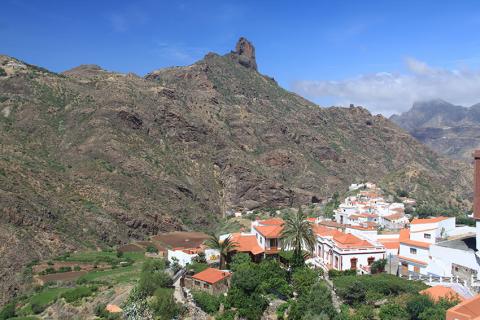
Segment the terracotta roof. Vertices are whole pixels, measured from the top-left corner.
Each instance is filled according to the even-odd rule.
[[[431,245],[431,243],[426,242],[418,241],[407,239],[403,239],[399,241],[401,242],[399,243],[403,244],[407,244],[406,245],[418,247],[423,248],[429,248]]]
[[[230,276],[231,274],[230,272],[212,268],[208,268],[192,276],[192,278],[198,280],[206,282],[212,284],[216,283]]]
[[[113,304],[107,304],[107,307],[106,305],[105,310],[109,312],[110,313],[120,313],[124,311],[118,306]]]
[[[411,262],[416,264],[427,265],[427,263],[416,259],[408,258],[403,256],[399,256],[398,255],[399,259]]]
[[[411,224],[424,224],[435,223],[451,218],[449,217],[445,217],[441,216],[441,217],[430,218],[426,219],[418,219],[416,218],[411,221]]]
[[[401,229],[399,233],[399,240],[401,241],[408,240],[410,237],[410,230],[408,229]]]
[[[401,213],[396,213],[391,215],[385,216],[383,218],[391,221],[393,220],[397,220],[406,216],[404,214],[403,212]]]
[[[430,297],[434,302],[438,302],[439,300],[443,298],[451,300],[459,300],[459,302],[462,302],[466,300],[465,297],[464,297],[459,294],[454,290],[452,288],[441,285],[437,285],[424,290],[423,290],[419,292],[421,294],[430,296]]]
[[[447,310],[446,319],[449,320],[459,319],[466,320],[476,320],[480,319],[480,295],[478,295],[457,305]]]
[[[280,226],[284,224],[284,220],[280,218],[271,218],[269,219],[261,220],[257,221],[262,225],[275,225]]]
[[[239,252],[249,252],[255,255],[259,254],[264,252],[264,250],[260,247],[258,243],[255,235],[243,235],[239,233],[234,233],[231,237],[232,243],[233,241],[236,245],[235,250]]]
[[[279,238],[283,230],[283,225],[261,225],[253,227],[260,233],[260,234],[267,238]]]
[[[351,234],[346,234],[342,233],[334,236],[333,239],[338,243],[336,244],[340,247],[346,248],[344,247],[350,248],[369,247],[373,247],[373,245],[369,242],[367,240],[363,240]]]
[[[358,226],[350,225],[346,228],[361,230],[367,231],[371,231],[376,230],[376,224],[374,224],[375,226],[372,225],[368,226],[370,225],[364,226]]]
[[[316,218],[314,217],[309,217],[305,220],[315,223],[316,222]]]
[[[399,249],[399,247],[400,243],[398,239],[393,240],[387,239],[378,239],[378,241],[383,244],[385,248],[390,249]]]
[[[322,225],[328,227],[342,228],[345,227],[344,225],[334,221],[328,220],[323,220],[325,221],[321,221],[317,224]]]
[[[337,234],[343,234],[343,233],[335,229],[326,227],[321,225],[313,225],[312,228],[313,232],[318,235],[321,236],[330,236],[332,237]]]

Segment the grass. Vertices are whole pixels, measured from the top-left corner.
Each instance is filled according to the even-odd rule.
[[[21,314],[26,315],[34,313],[31,308],[31,304],[36,304],[45,307],[57,300],[61,294],[73,289],[69,288],[47,288],[40,292],[34,295],[28,300],[28,304],[21,310]]]
[[[97,271],[90,272],[80,277],[79,281],[85,280],[88,281],[109,281],[107,282],[113,281],[118,283],[123,282],[128,282],[136,277],[138,277],[140,268],[139,266],[132,265],[125,267],[120,267],[113,269]]]

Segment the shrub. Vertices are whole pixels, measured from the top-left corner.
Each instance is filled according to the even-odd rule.
[[[180,310],[179,306],[176,303],[173,296],[173,289],[163,288],[158,288],[154,294],[154,298],[150,305],[155,314],[161,318],[159,319],[171,319],[175,317],[179,314]]]
[[[407,320],[409,319],[409,315],[405,308],[397,304],[386,304],[380,307],[379,316],[381,320]]]
[[[329,278],[333,278],[341,276],[355,276],[356,274],[356,270],[349,270],[341,271],[332,269],[328,271],[328,274]]]
[[[48,260],[47,265],[51,266],[54,265],[53,261],[49,261]]]
[[[0,320],[4,320],[15,317],[15,305],[14,303],[10,303],[6,305],[5,305],[1,311],[0,312]]]
[[[326,284],[323,282],[318,282],[312,285],[308,292],[299,296],[298,300],[292,303],[288,316],[288,320],[312,319],[318,316],[322,319],[333,319],[337,314],[333,305],[330,291]]]
[[[171,286],[173,282],[169,275],[165,271],[165,262],[162,260],[148,260],[143,264],[138,285],[138,289],[139,295],[144,297],[149,296],[153,294],[157,288],[163,288]]]
[[[156,246],[152,245],[148,245],[146,248],[146,251],[149,253],[158,253],[158,250]]]
[[[0,66],[0,77],[6,76],[7,75],[6,71],[2,68]]]
[[[363,283],[359,281],[355,281],[347,287],[341,292],[341,295],[347,304],[352,305],[360,304],[364,302],[365,302],[366,296],[366,288]]]
[[[68,266],[63,266],[59,268],[58,271],[59,273],[68,272],[72,271],[72,268]]]
[[[46,309],[47,305],[45,305],[37,303],[34,302],[33,304],[32,302],[30,306],[32,311],[34,314],[39,314],[41,313]]]
[[[411,319],[415,320],[419,319],[419,315],[429,308],[432,308],[434,304],[428,296],[418,294],[413,296],[412,297],[407,303],[406,308],[406,309],[409,314]]]
[[[217,312],[219,310],[220,304],[220,298],[217,296],[201,291],[193,291],[192,294],[194,300],[198,307],[199,307],[204,311],[209,314],[213,314]]]
[[[118,249],[116,253],[117,258],[119,258],[123,257],[124,253],[122,251],[118,251]]]
[[[96,292],[96,287],[78,287],[74,289],[69,291],[64,292],[61,296],[63,298],[69,303],[76,301],[84,297],[90,296],[95,290]]]
[[[74,266],[73,270],[76,271],[81,271],[81,267],[77,265],[75,266]]]

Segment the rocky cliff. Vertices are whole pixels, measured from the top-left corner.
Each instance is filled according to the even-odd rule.
[[[472,150],[480,148],[480,103],[469,107],[457,106],[442,100],[430,100],[431,101],[416,102],[410,110],[400,115],[393,115],[390,119],[408,131],[416,138],[437,152],[448,156],[455,159],[462,159],[470,162],[472,158]]]
[[[110,72],[94,65],[82,65],[60,75],[6,56],[0,56],[0,253],[1,301],[16,294],[22,287],[18,285],[29,278],[20,269],[34,258],[42,259],[67,250],[116,244],[171,229],[205,228],[211,225],[227,210],[294,206],[322,201],[335,191],[344,189],[352,182],[369,180],[379,182],[394,191],[399,185],[420,199],[446,205],[469,207],[470,176],[469,167],[440,157],[383,116],[373,116],[363,108],[322,108],[278,86],[274,79],[258,73],[254,47],[246,40],[241,38],[234,51],[223,56],[211,52],[193,65],[153,71],[144,77]]]

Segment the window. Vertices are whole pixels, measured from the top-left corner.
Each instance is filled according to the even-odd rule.
[[[410,254],[417,254],[417,249],[413,248],[410,248]]]
[[[195,281],[194,283],[196,286],[200,286],[200,282],[199,281]]]
[[[425,239],[431,239],[431,234],[429,234],[425,233],[424,236]]]
[[[210,286],[209,284],[205,283],[204,284],[204,288],[208,289]]]
[[[351,270],[356,270],[357,268],[357,260],[356,258],[352,258],[351,261]]]
[[[375,260],[375,258],[373,257],[369,257],[367,260],[368,266],[372,265]]]

